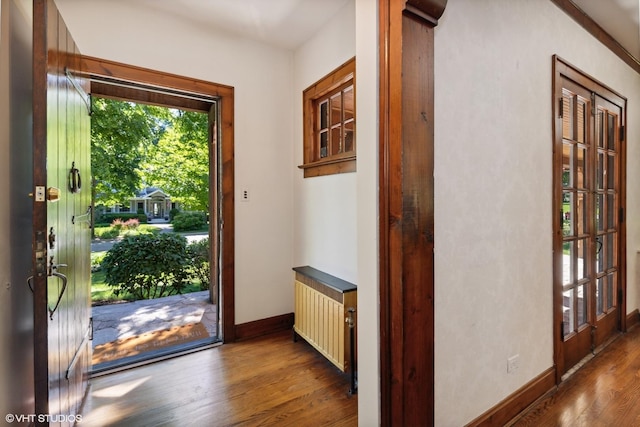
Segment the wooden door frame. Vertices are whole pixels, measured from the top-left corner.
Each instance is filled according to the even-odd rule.
[[[627,167],[626,156],[627,136],[626,132],[627,114],[627,99],[612,89],[588,75],[555,54],[552,58],[552,109],[554,113],[552,123],[553,159],[553,173],[554,177],[552,181],[553,207],[553,219],[563,206],[557,206],[562,196],[562,188],[558,184],[562,178],[557,175],[562,166],[562,150],[555,149],[562,146],[562,118],[558,113],[559,101],[562,97],[562,78],[565,77],[599,96],[608,100],[622,109],[621,122],[623,129],[619,154],[620,180],[619,206],[623,208],[623,217],[619,224],[619,280],[621,296],[619,300],[619,323],[621,332],[626,332],[627,328],[626,301],[627,290],[626,265],[627,251],[626,238],[626,171]],[[562,331],[563,326],[562,299],[562,286],[556,286],[562,283],[562,250],[555,250],[553,268],[553,320],[554,364],[556,372],[556,383],[559,384],[565,371]],[[554,221],[553,248],[562,248],[562,228]]]
[[[223,228],[219,269],[222,319],[222,338],[224,342],[232,342],[236,339],[235,316],[235,266],[234,253],[235,249],[234,158],[234,87],[125,64],[87,56],[81,56],[81,72],[98,81],[92,81],[91,90],[92,95],[115,99],[123,99],[150,104],[201,112],[208,114],[213,101],[219,103],[220,119],[219,129],[220,145],[219,149],[221,184],[210,172],[210,188],[216,184],[222,196],[221,222]]]
[[[379,46],[380,90],[379,179],[380,351],[381,425],[428,425],[434,422],[434,193],[433,181],[434,159],[434,29],[446,8],[447,0],[379,0]]]

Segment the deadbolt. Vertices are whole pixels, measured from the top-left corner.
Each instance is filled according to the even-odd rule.
[[[46,191],[46,196],[48,201],[53,202],[57,202],[59,199],[60,195],[60,191],[58,188],[54,187],[48,187]]]

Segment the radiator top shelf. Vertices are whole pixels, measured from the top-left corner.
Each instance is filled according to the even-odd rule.
[[[357,286],[354,284],[309,266],[302,266],[300,267],[294,267],[293,270],[297,273],[308,277],[329,287],[338,292],[343,293],[351,292],[357,290]]]

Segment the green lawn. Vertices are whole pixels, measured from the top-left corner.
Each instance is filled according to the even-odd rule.
[[[103,239],[112,239],[116,238],[120,236],[130,235],[147,234],[155,234],[160,232],[160,228],[153,225],[145,224],[141,224],[136,227],[132,229],[122,228],[117,228],[110,225],[102,224],[96,224],[94,230],[94,234],[96,238]]]
[[[113,290],[105,281],[105,273],[102,271],[92,272],[91,300],[93,305],[99,305],[117,302],[128,301],[134,301],[135,299],[130,293],[121,294],[118,296],[114,295]],[[187,286],[183,292],[184,294],[194,292],[201,291],[199,282],[195,282]]]

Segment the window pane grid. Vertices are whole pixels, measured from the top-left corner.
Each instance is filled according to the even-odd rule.
[[[319,158],[324,158],[340,154],[354,151],[355,140],[354,136],[355,128],[353,86],[351,85],[330,94],[316,101],[318,114],[316,135],[318,140],[319,148]]]

